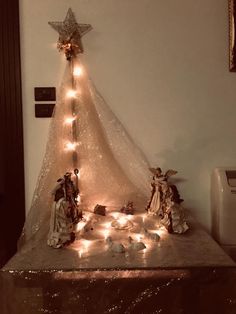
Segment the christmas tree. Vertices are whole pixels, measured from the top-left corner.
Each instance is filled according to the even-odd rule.
[[[112,242],[114,239],[119,241],[124,240],[129,248],[136,250],[144,250],[146,246],[140,239],[145,238],[151,241],[159,241],[158,233],[150,233],[147,228],[157,231],[159,224],[159,208],[149,211],[151,218],[147,216],[146,206],[149,196],[149,166],[144,156],[134,143],[93,85],[88,75],[80,57],[84,50],[82,44],[81,37],[92,29],[90,24],[78,24],[71,9],[69,9],[64,22],[48,22],[59,34],[58,49],[64,53],[67,64],[62,84],[60,88],[50,128],[46,152],[33,199],[32,206],[26,221],[22,238],[23,242],[30,240],[33,244],[48,237],[48,244],[56,249],[76,240],[77,245],[80,249],[85,240],[103,241],[104,249],[106,245],[114,252],[125,252],[124,244]],[[153,193],[152,198],[157,195],[160,204],[160,191],[158,187]],[[166,184],[168,197],[172,197],[172,189]],[[160,181],[158,176],[153,176],[159,180],[154,185],[166,183],[167,180]],[[167,213],[167,224],[170,224],[171,214]],[[183,228],[180,232],[184,232],[187,228]],[[163,198],[161,207],[165,203]]]

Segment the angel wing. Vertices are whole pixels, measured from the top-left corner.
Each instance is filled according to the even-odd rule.
[[[171,169],[170,168],[167,172],[166,170],[165,177],[169,178],[167,177],[169,177],[174,175],[178,173],[179,172]]]

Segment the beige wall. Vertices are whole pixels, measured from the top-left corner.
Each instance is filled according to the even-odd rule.
[[[55,45],[57,34],[46,22],[51,21],[63,20],[68,8],[72,8],[79,22],[92,24],[95,29],[84,37],[85,59],[91,76],[100,91],[112,109],[123,123],[132,137],[145,153],[153,166],[178,169],[180,181],[178,185],[185,200],[185,204],[206,227],[210,227],[210,173],[215,166],[236,166],[236,145],[235,141],[236,129],[236,94],[235,90],[236,74],[228,72],[228,24],[227,1],[223,0],[65,0],[20,0],[21,16],[21,46],[23,89],[26,191],[27,210],[28,210],[40,168],[47,138],[49,119],[34,119],[33,86],[58,86],[63,74],[65,63],[64,57],[57,52]]]

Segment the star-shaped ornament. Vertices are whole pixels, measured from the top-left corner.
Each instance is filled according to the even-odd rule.
[[[84,35],[92,29],[92,26],[89,24],[78,24],[72,11],[70,7],[65,18],[66,19],[62,22],[48,22],[59,34],[58,44],[57,44],[59,51],[63,50],[66,56],[67,60],[71,60],[72,57],[75,56],[80,53],[83,53],[83,48],[81,38]]]

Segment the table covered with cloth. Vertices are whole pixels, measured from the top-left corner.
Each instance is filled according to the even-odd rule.
[[[84,255],[79,254],[74,248],[69,246],[62,249],[54,249],[47,246],[46,241],[43,241],[35,247],[24,248],[15,255],[0,271],[0,313],[32,314],[41,313],[137,313],[185,313],[189,314],[200,313],[236,313],[236,264],[196,222],[191,221],[191,229],[184,235],[169,234],[161,239],[159,243],[150,250],[145,252],[136,252],[128,254],[116,254],[109,251],[97,250],[96,254]]]

